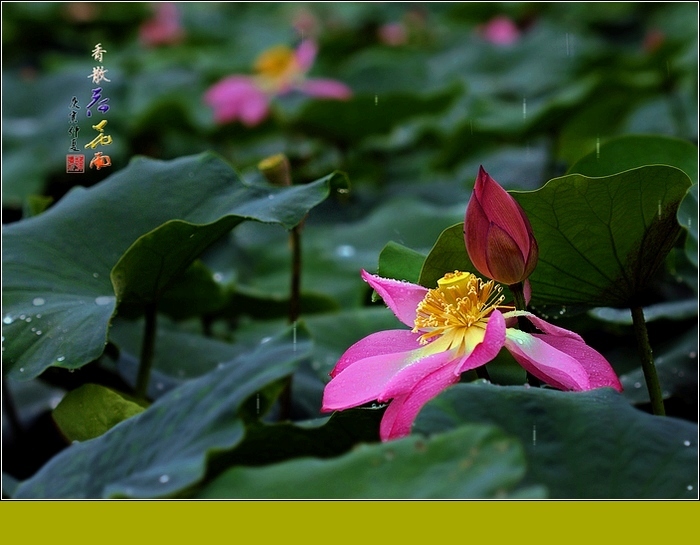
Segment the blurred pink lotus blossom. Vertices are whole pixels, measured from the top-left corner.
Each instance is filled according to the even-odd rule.
[[[664,42],[666,38],[665,34],[658,29],[655,28],[648,31],[645,36],[643,42],[643,50],[648,53],[653,53],[661,47]]]
[[[382,25],[378,30],[378,36],[381,43],[391,46],[398,46],[406,44],[408,41],[408,31],[405,25],[399,21]]]
[[[487,41],[496,45],[510,45],[516,42],[520,36],[520,31],[512,20],[505,16],[501,15],[493,18],[488,22],[477,29],[481,36]]]
[[[160,45],[167,45],[181,42],[185,35],[184,28],[181,26],[179,9],[175,3],[169,2],[163,2],[155,5],[155,13],[153,18],[143,23],[139,29],[139,38],[142,43],[149,47],[154,47]]]
[[[257,59],[254,66],[256,74],[251,76],[243,75],[234,75],[223,79],[208,89],[204,96],[204,101],[213,108],[215,121],[221,124],[240,120],[245,126],[255,126],[262,122],[269,114],[269,106],[271,99],[296,90],[312,97],[337,100],[348,100],[353,93],[348,86],[336,80],[319,78],[307,78],[306,74],[313,65],[317,52],[317,45],[311,40],[303,40],[295,51],[283,46],[275,46],[263,52]]]

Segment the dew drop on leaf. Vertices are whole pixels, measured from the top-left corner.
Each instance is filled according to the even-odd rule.
[[[45,299],[40,297],[37,297],[33,299],[32,304],[35,306],[41,306],[45,304]]]

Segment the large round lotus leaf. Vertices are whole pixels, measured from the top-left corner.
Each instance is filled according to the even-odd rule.
[[[165,161],[137,158],[126,168],[90,189],[75,188],[45,213],[7,226],[3,234],[3,372],[20,379],[34,377],[51,365],[77,368],[97,358],[103,352],[110,320],[121,300],[132,314],[158,298],[168,285],[213,241],[244,220],[276,223],[288,229],[300,222],[312,207],[325,199],[331,190],[332,175],[306,185],[286,188],[245,184],[226,163],[211,153]]]
[[[244,438],[244,424],[239,412],[246,400],[269,385],[292,373],[302,359],[309,355],[311,344],[305,332],[300,331],[294,336],[288,332],[260,345],[257,349],[171,391],[143,412],[119,424],[95,439],[73,444],[54,457],[34,476],[21,484],[16,493],[16,498],[59,498],[160,497],[171,496],[191,486],[203,477],[211,454],[233,448]]]
[[[457,384],[426,405],[416,421],[415,430],[422,433],[441,433],[468,423],[496,425],[519,438],[526,451],[528,473],[523,484],[543,484],[549,489],[552,498],[619,498],[634,499],[689,498],[697,497],[698,470],[697,463],[697,424],[673,418],[653,416],[635,409],[619,394],[608,388],[584,392],[566,392],[537,388],[495,386],[488,384]]]
[[[212,498],[342,498],[348,499],[381,498],[484,498],[517,496],[542,497],[544,493],[543,487],[531,487],[525,490],[516,489],[525,471],[522,447],[495,427],[489,426],[466,426],[428,439],[412,437],[384,444],[361,445],[343,456],[327,460],[306,458],[260,468],[232,468],[203,489],[199,497]]]
[[[511,193],[527,213],[539,247],[539,261],[530,278],[533,304],[580,304],[594,306],[627,306],[645,287],[672,247],[681,230],[675,215],[690,183],[688,176],[678,168],[654,165],[642,167],[600,178],[588,178],[576,173],[552,180],[536,191]],[[458,224],[444,231],[425,260],[419,282],[426,286],[433,286],[442,275],[455,269],[476,271],[468,258],[462,234],[463,224]]]

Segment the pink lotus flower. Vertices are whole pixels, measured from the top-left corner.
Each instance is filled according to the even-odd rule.
[[[377,32],[380,42],[386,45],[396,47],[408,43],[409,34],[408,30],[404,24],[400,22],[392,22],[380,26]]]
[[[235,75],[225,78],[208,89],[204,97],[205,102],[214,108],[214,117],[217,123],[225,123],[239,120],[247,126],[256,126],[268,116],[270,99],[296,90],[313,97],[338,100],[348,100],[352,93],[348,86],[338,81],[329,79],[306,78],[306,74],[313,64],[318,48],[312,40],[303,40],[295,51],[283,46],[276,46],[262,53],[255,62],[256,76]]]
[[[611,366],[603,356],[587,345],[579,335],[551,324],[525,311],[500,312],[502,300],[501,287],[492,281],[485,282],[471,273],[455,271],[444,276],[435,289],[372,275],[363,270],[362,276],[378,293],[400,321],[413,329],[409,330],[391,330],[374,333],[357,342],[344,353],[331,373],[332,380],[325,386],[322,408],[324,412],[355,407],[374,400],[385,402],[391,400],[380,425],[380,437],[385,441],[409,435],[414,420],[425,403],[459,380],[460,374],[492,361],[504,346],[528,372],[550,385],[560,389],[581,391],[602,387],[611,387],[621,392],[622,387]],[[520,330],[506,327],[506,319],[524,315],[541,333],[528,334]]]
[[[513,21],[507,17],[501,15],[493,18],[483,26],[479,27],[479,32],[484,39],[489,42],[496,45],[510,45],[516,42],[520,36],[520,31]]]
[[[468,204],[465,219],[465,244],[471,261],[480,273],[501,283],[512,285],[525,280],[535,268],[538,258],[538,247],[529,220],[518,203],[480,166],[473,193]]]
[[[179,42],[184,38],[185,33],[180,21],[180,13],[176,4],[171,2],[160,2],[155,7],[155,14],[153,18],[143,23],[139,29],[139,37],[141,42],[145,45],[151,47],[172,44]]]

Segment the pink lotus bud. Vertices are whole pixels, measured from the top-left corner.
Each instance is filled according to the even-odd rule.
[[[529,220],[520,206],[484,169],[480,167],[472,196],[468,204],[465,219],[465,240],[467,251],[472,262],[480,273],[501,283],[511,285],[524,281],[532,272],[537,264],[538,248]]]

